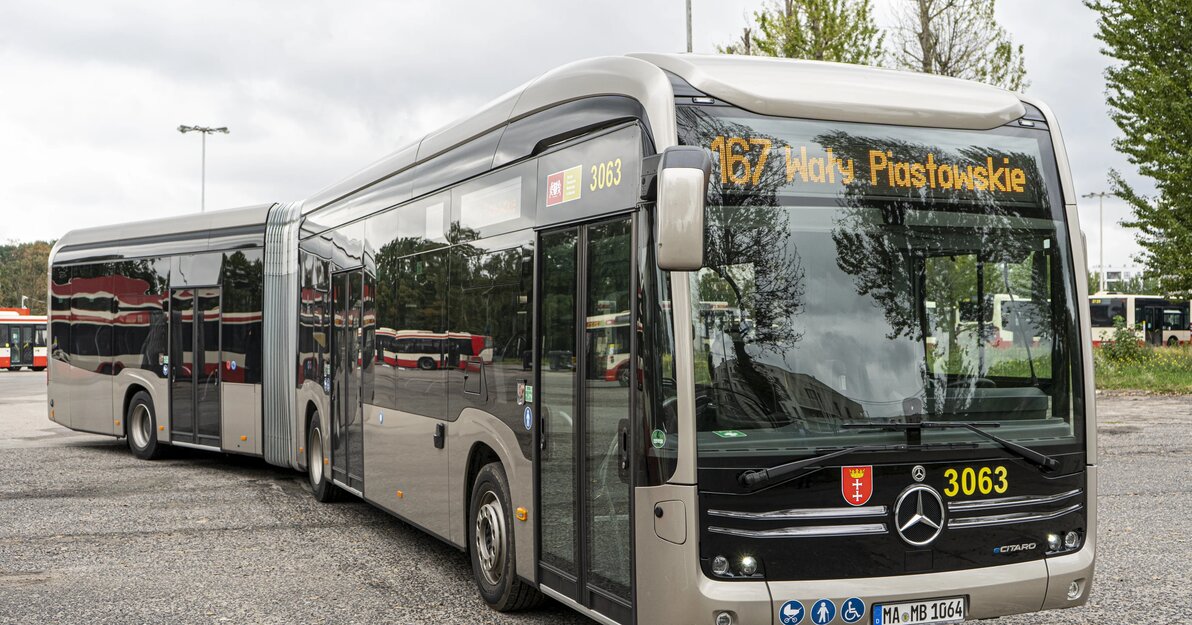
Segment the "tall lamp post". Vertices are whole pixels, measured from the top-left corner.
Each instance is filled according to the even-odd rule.
[[[1107,288],[1104,261],[1104,252],[1105,248],[1104,239],[1104,220],[1103,203],[1104,197],[1116,197],[1116,194],[1102,191],[1100,192],[1092,192],[1081,195],[1085,198],[1091,198],[1095,197],[1099,198],[1099,222],[1100,234],[1099,253],[1100,257],[1099,262],[1099,292],[1105,292]]]
[[[179,125],[178,132],[185,134],[189,132],[199,132],[202,136],[201,193],[201,212],[205,212],[205,140],[207,135],[213,133],[219,133],[228,134],[230,130],[226,127],[213,127]]]

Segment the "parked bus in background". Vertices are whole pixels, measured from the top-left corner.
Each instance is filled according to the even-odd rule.
[[[316,499],[357,496],[468,553],[479,594],[496,610],[522,609],[551,597],[603,624],[949,623],[1082,605],[1092,585],[1097,531],[1097,440],[1085,254],[1066,157],[1055,118],[1036,100],[975,82],[856,66],[750,57],[646,54],[581,61],[554,70],[305,200],[68,232],[51,252],[49,417],[69,428],[126,438],[135,455],[154,459],[169,445],[249,455],[304,472]],[[1023,348],[994,349],[988,339],[998,317]]]
[[[47,367],[46,316],[31,315],[29,308],[0,308],[0,369],[15,371],[27,366],[35,371],[42,371]]]
[[[1089,305],[1094,346],[1112,337],[1115,318],[1122,317],[1127,327],[1135,329],[1139,339],[1147,344],[1174,346],[1188,344],[1192,336],[1192,301],[1181,299],[1168,299],[1157,296],[1109,293],[1101,293],[1090,296]]]

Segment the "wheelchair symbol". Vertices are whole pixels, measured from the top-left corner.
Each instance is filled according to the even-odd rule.
[[[841,604],[840,613],[843,620],[847,623],[854,623],[860,621],[865,612],[865,603],[858,598],[850,598]]]

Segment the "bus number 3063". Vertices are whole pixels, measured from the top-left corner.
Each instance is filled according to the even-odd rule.
[[[1007,469],[1003,466],[992,467],[982,467],[976,470],[971,467],[966,467],[959,472],[954,468],[947,468],[943,474],[948,483],[943,493],[948,497],[954,497],[961,493],[968,496],[978,493],[985,495],[993,493],[1002,494],[1008,490]]]
[[[589,187],[590,191],[595,191],[600,189],[611,188],[620,185],[621,181],[621,174],[622,160],[619,158],[613,161],[603,162],[597,165],[592,165],[590,172],[592,180]]]

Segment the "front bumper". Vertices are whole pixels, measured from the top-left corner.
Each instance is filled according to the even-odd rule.
[[[1095,559],[1097,518],[1097,466],[1088,466],[1088,526],[1084,547],[1073,553],[1021,563],[964,570],[883,577],[805,581],[733,582],[708,579],[698,565],[696,515],[682,511],[695,509],[695,487],[666,486],[637,490],[637,508],[650,510],[661,500],[679,501],[680,526],[686,527],[680,538],[660,540],[654,515],[639,515],[637,531],[637,620],[639,624],[713,624],[719,612],[730,612],[736,625],[783,625],[778,615],[785,601],[799,600],[808,611],[818,599],[831,599],[838,610],[830,625],[846,624],[839,609],[843,601],[855,597],[865,601],[865,615],[855,623],[872,623],[872,604],[966,595],[968,602],[967,619],[982,619],[1026,612],[1074,607],[1086,603],[1091,590]],[[1080,594],[1072,600],[1067,597],[1070,583],[1079,582]],[[813,621],[806,616],[799,625],[810,625]],[[669,523],[674,515],[668,512],[665,518]]]

